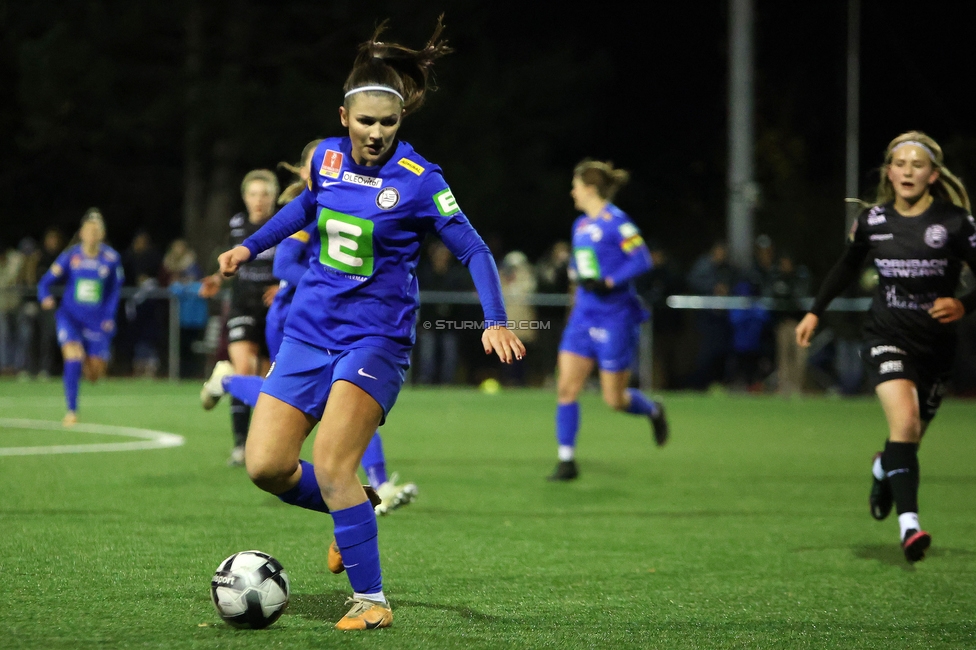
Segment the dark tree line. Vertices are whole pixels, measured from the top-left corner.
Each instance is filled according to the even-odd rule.
[[[71,233],[87,206],[99,205],[107,216],[111,243],[124,248],[137,229],[146,229],[160,242],[186,235],[205,259],[224,241],[228,216],[240,209],[239,182],[246,170],[295,160],[306,141],[342,133],[337,114],[342,85],[357,46],[383,18],[390,18],[389,39],[420,46],[429,35],[440,11],[446,12],[447,37],[457,51],[436,66],[437,92],[422,111],[407,119],[400,135],[442,167],[462,206],[481,232],[535,258],[557,239],[567,239],[574,214],[568,194],[571,167],[584,156],[610,159],[634,173],[618,201],[646,232],[687,264],[725,232],[726,1],[656,4],[644,8],[614,0],[577,9],[540,3],[475,1],[338,3],[304,0],[177,0],[169,4],[139,0],[0,0],[0,192],[0,247],[54,223]],[[842,245],[845,0],[804,6],[757,0],[757,177],[761,190],[755,226],[821,274]],[[885,100],[885,88],[868,85],[896,64],[878,52],[885,32],[865,28],[864,112],[862,166],[866,183],[886,140],[908,127],[930,130],[952,152],[973,152],[972,125],[956,118],[963,101],[928,71],[907,66],[905,74],[925,77],[928,99],[901,113]],[[865,23],[893,20],[883,9],[865,3]]]

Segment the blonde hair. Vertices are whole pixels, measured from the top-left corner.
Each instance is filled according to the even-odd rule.
[[[952,173],[944,164],[942,147],[932,138],[921,131],[909,131],[894,138],[887,146],[874,202],[869,203],[856,199],[845,199],[849,202],[855,202],[866,208],[889,203],[895,199],[895,192],[887,173],[892,161],[894,150],[904,143],[917,142],[927,148],[934,168],[939,171],[939,177],[930,187],[930,192],[935,196],[971,212],[971,207],[968,194],[961,180]]]
[[[611,201],[616,194],[630,179],[630,172],[622,169],[615,169],[610,161],[605,162],[587,158],[576,165],[573,173],[574,177],[579,177],[584,184],[595,187],[599,196],[604,200]]]
[[[299,162],[294,164],[288,163],[283,161],[278,163],[278,168],[283,168],[291,172],[297,179],[288,185],[281,193],[277,201],[278,205],[283,205],[294,199],[304,191],[308,185],[306,180],[302,179],[300,173],[303,167],[307,165],[316,148],[324,139],[317,139],[308,143],[303,150]]]
[[[268,184],[272,194],[272,202],[276,200],[280,190],[279,183],[277,177],[273,171],[266,169],[256,169],[247,173],[241,183],[241,194],[243,198],[251,182],[258,181],[262,181]]]

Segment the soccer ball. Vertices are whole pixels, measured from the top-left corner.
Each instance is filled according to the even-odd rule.
[[[220,563],[211,581],[211,597],[217,612],[224,621],[237,628],[261,629],[271,625],[281,616],[287,604],[289,596],[289,580],[280,563],[268,554],[255,550],[250,550],[233,554]]]

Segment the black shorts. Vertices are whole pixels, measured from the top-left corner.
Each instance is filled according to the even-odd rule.
[[[951,355],[923,355],[911,354],[899,346],[876,340],[867,342],[861,351],[861,357],[866,369],[869,383],[872,388],[886,381],[897,379],[907,379],[915,384],[919,402],[921,420],[926,423],[933,419],[941,403],[951,370]]]
[[[227,324],[228,344],[243,341],[253,342],[259,345],[259,355],[268,357],[268,352],[265,333],[266,309],[256,310],[244,310],[232,306],[228,316]]]

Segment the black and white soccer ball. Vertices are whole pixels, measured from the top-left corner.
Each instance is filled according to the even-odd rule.
[[[237,628],[261,629],[273,624],[283,613],[289,598],[289,579],[280,562],[268,554],[255,550],[251,550],[234,554],[220,563],[211,581],[211,597],[217,612],[224,621]]]

